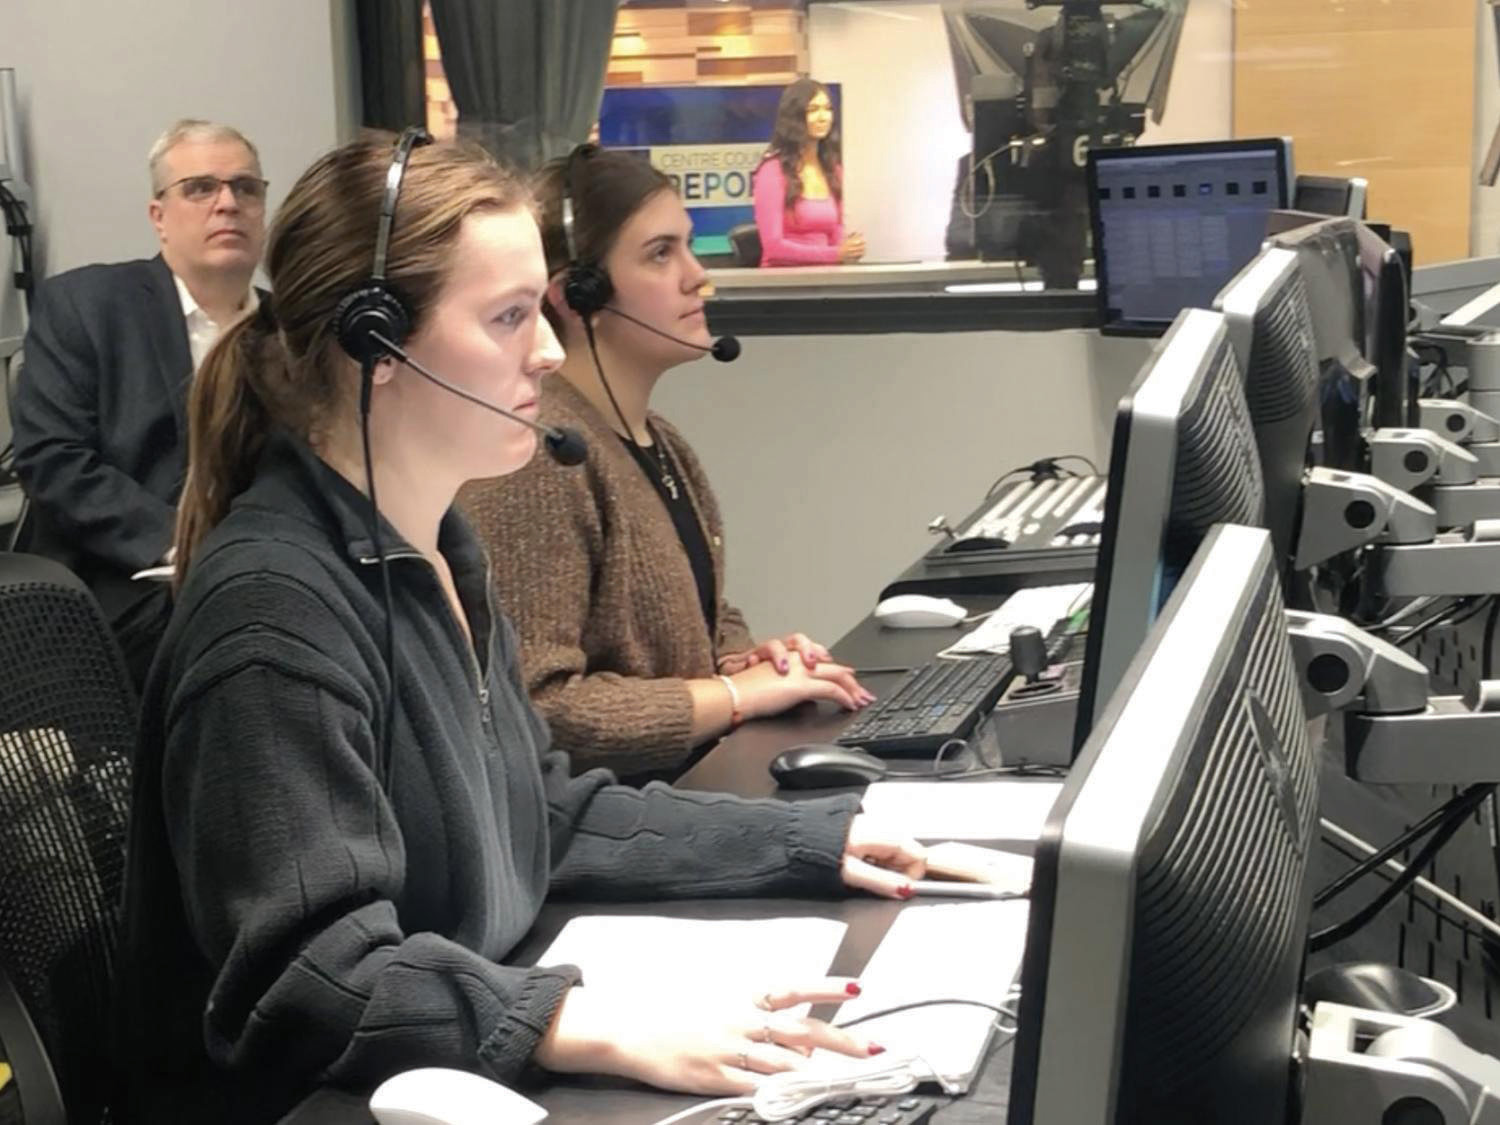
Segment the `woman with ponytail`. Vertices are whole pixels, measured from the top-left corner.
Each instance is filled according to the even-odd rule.
[[[387,358],[372,368],[367,432],[360,427],[361,369],[342,351],[333,326],[341,298],[368,282],[391,151],[388,143],[361,140],[324,156],[295,184],[273,226],[266,262],[275,302],[223,335],[192,386],[188,474],[177,526],[178,593],[172,620],[147,683],[135,777],[119,967],[125,1121],[274,1122],[320,1083],[364,1090],[411,1066],[453,1066],[511,1082],[529,1064],[564,1072],[596,1071],[703,1094],[750,1091],[763,1075],[801,1066],[811,1045],[863,1056],[877,1050],[861,1037],[778,1009],[844,996],[844,981],[799,982],[724,1007],[694,1002],[695,981],[664,980],[649,1007],[580,981],[572,966],[523,967],[506,962],[550,893],[600,899],[835,893],[850,886],[899,897],[923,870],[920,848],[867,827],[850,797],[789,804],[620,786],[602,769],[573,778],[521,690],[513,631],[491,602],[484,553],[452,503],[463,482],[514,472],[536,452],[533,431],[469,404]],[[540,382],[563,358],[540,307],[548,281],[538,231],[523,189],[481,153],[438,143],[412,151],[396,208],[386,276],[411,311],[406,353],[468,393],[534,418]],[[380,553],[387,557],[390,597],[383,597]],[[387,664],[387,604],[395,641]],[[374,490],[365,481],[367,437]]]

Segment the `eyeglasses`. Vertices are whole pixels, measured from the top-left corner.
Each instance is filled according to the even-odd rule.
[[[248,175],[223,179],[210,175],[198,175],[184,178],[166,186],[155,197],[160,198],[176,187],[181,187],[181,196],[190,203],[205,204],[217,198],[223,185],[228,185],[237,203],[247,207],[263,206],[269,181]]]

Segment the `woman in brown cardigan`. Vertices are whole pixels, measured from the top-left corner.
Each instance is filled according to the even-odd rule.
[[[568,469],[543,456],[506,479],[471,483],[460,496],[493,561],[496,594],[521,633],[523,673],[534,703],[550,723],[556,745],[572,754],[576,770],[605,764],[626,778],[676,773],[697,748],[744,719],[774,714],[809,699],[827,699],[853,710],[873,700],[848,668],[832,663],[826,649],[800,634],[756,644],[740,612],[724,599],[724,533],[716,501],[698,459],[679,431],[648,407],[653,387],[666,370],[701,357],[711,342],[703,312],[704,271],[690,250],[691,222],[670,180],[634,156],[586,147],[542,170],[536,188],[550,283],[544,307],[568,353],[564,365],[542,390],[542,421],[579,430],[589,446],[585,465]],[[584,320],[563,295],[571,263],[599,268],[607,279],[603,308]],[[572,207],[572,253],[562,219],[565,183]],[[695,348],[666,338],[637,322],[701,346]]]

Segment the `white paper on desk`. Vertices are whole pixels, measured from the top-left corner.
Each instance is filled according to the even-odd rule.
[[[870,784],[863,795],[863,811],[870,817],[920,840],[957,840],[1036,841],[1063,783],[1056,781],[999,777],[995,779],[967,781],[883,781]]]
[[[841,1005],[833,1021],[840,1024],[864,1014],[923,1000],[961,998],[1016,1009],[1008,997],[1019,972],[1026,939],[1029,904],[1023,901],[908,906],[899,914],[860,975],[863,994]],[[886,1048],[888,1058],[919,1057],[947,1086],[966,1089],[997,1024],[1013,1029],[1015,1019],[972,1005],[932,1005],[880,1017],[857,1025],[857,1033]],[[842,1055],[818,1050],[811,1061],[821,1071],[837,1073]],[[935,933],[946,935],[939,943],[933,940]]]
[[[642,998],[656,1004],[664,990],[707,1003],[752,1004],[767,991],[812,985],[826,977],[847,928],[846,923],[820,918],[802,918],[686,920],[649,916],[594,915],[570,920],[537,964],[574,964],[581,969],[585,986],[647,994]]]

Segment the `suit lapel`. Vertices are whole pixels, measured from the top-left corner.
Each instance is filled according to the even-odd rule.
[[[185,442],[187,431],[186,406],[187,393],[193,372],[186,324],[179,295],[171,271],[161,256],[157,255],[147,265],[143,281],[143,299],[145,318],[157,362],[157,372],[172,407],[181,434]]]

